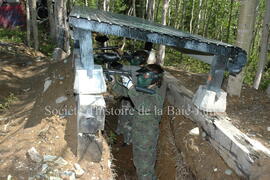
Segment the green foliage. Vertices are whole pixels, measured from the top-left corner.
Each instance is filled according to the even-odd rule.
[[[171,66],[185,70],[190,72],[199,73],[208,73],[210,69],[210,65],[203,62],[197,60],[181,53],[180,52],[173,49],[167,49],[166,53],[166,57],[164,63],[165,66]]]
[[[182,31],[189,32],[193,34],[197,34],[207,38],[214,39],[234,44],[237,37],[237,28],[239,13],[240,1],[230,0],[170,0],[170,2],[167,19],[167,24]],[[257,16],[253,41],[251,46],[249,62],[245,69],[246,75],[244,81],[247,85],[252,85],[254,80],[258,61],[259,59],[259,50],[263,17],[265,10],[265,1],[259,1],[259,5],[256,16]],[[189,71],[201,73],[208,73],[210,69],[209,65],[184,55],[175,49],[167,48],[166,51],[165,66],[171,66],[178,67]],[[40,51],[50,56],[55,46],[55,42],[51,41],[49,37],[48,24],[45,27],[43,24],[39,26],[40,31],[39,35],[40,43]],[[8,30],[4,29],[0,29],[0,41],[5,42],[25,42],[26,36],[26,32],[19,29]],[[122,14],[126,14],[132,7],[132,0],[115,0],[110,2],[110,11]],[[143,48],[145,42],[130,40],[126,40],[125,50],[134,50]],[[163,0],[156,0],[155,13],[155,22],[160,23],[163,11]],[[95,0],[87,0],[89,7],[102,9],[103,5],[102,6],[103,1]],[[115,36],[110,36],[109,45],[120,45],[123,43],[123,39]],[[269,82],[269,70],[263,74],[261,85],[263,89]],[[137,14],[145,9],[145,1],[137,1],[136,8]],[[85,0],[75,0],[74,5],[85,6]]]
[[[10,29],[6,29],[0,28],[0,42],[13,43],[23,43],[25,41],[26,37],[26,32],[21,30],[20,28]]]
[[[107,136],[107,141],[109,145],[111,145],[115,143],[117,139],[117,135],[112,131],[111,130]]]
[[[10,93],[9,96],[5,97],[2,104],[1,102],[0,105],[0,112],[3,112],[7,110],[10,106],[12,104],[19,99],[12,93]]]

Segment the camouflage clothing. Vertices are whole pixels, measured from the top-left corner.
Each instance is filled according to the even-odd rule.
[[[137,174],[139,180],[151,180],[156,179],[154,170],[156,158],[156,149],[159,133],[159,123],[161,119],[161,115],[157,114],[162,109],[166,90],[166,86],[164,85],[160,88],[154,88],[157,94],[148,94],[136,91],[134,88],[128,89],[124,87],[117,83],[113,84],[113,90],[120,94],[130,98],[134,105],[134,109],[133,114],[130,115],[132,120],[131,123],[132,130],[131,131],[131,135],[133,147],[133,161],[136,168]]]
[[[129,144],[133,143],[132,142],[131,135],[131,131],[132,127],[131,126],[132,118],[133,117],[128,115],[128,112],[133,109],[131,103],[130,99],[121,99],[121,107],[123,114],[119,115],[118,120],[118,122],[116,132],[118,135],[123,134],[124,138],[124,143]]]

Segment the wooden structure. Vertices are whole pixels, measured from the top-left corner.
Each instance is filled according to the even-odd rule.
[[[221,85],[223,80],[224,72],[227,71],[232,74],[236,74],[240,72],[247,61],[246,52],[240,48],[235,46],[217,41],[206,39],[202,37],[182,32],[178,30],[151,22],[139,18],[121,15],[87,8],[88,7],[75,7],[70,14],[69,21],[71,27],[73,28],[74,40],[79,41],[79,49],[74,49],[75,59],[75,69],[76,73],[74,89],[77,94],[78,122],[78,156],[82,158],[85,152],[89,152],[93,155],[91,160],[96,161],[100,160],[102,149],[101,144],[98,138],[98,132],[104,128],[104,123],[105,117],[97,111],[87,112],[90,109],[105,109],[105,103],[102,94],[106,89],[101,67],[94,65],[92,38],[92,32],[97,32],[150,42],[174,47],[180,51],[198,59],[211,65],[210,77],[205,86],[207,93],[214,92],[214,99],[219,98],[215,93],[221,91]],[[226,117],[213,117],[209,116],[195,106],[192,99],[194,95],[183,87],[178,85],[178,81],[170,75],[166,75],[166,80],[169,84],[168,99],[171,104],[192,111],[188,117],[200,125],[209,135],[211,144],[213,145],[228,164],[232,168],[240,175],[248,177],[250,169],[255,160],[260,156],[259,151],[267,155],[270,154],[269,150],[257,142],[247,137],[237,129],[228,121]],[[200,96],[197,100],[204,100],[204,94],[197,93],[195,95]]]

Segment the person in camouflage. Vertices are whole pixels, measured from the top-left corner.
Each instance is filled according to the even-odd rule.
[[[138,71],[137,82],[134,86],[132,82],[125,77],[122,77],[122,83],[116,81],[113,85],[112,90],[119,95],[124,96],[130,98],[132,102],[134,111],[129,115],[131,120],[131,136],[133,147],[133,161],[136,168],[137,174],[139,180],[151,180],[156,179],[155,173],[154,169],[156,160],[156,151],[157,143],[159,135],[159,124],[161,119],[161,115],[157,113],[157,110],[161,110],[163,108],[163,104],[166,91],[166,85],[162,81],[163,69],[158,65],[154,64],[147,65]],[[146,91],[142,90],[146,88]],[[148,93],[153,92],[155,93]]]

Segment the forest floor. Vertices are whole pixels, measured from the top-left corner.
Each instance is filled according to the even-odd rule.
[[[94,179],[108,180],[113,178],[118,179],[136,179],[136,172],[132,160],[132,145],[123,145],[123,137],[114,134],[117,123],[117,116],[107,116],[103,142],[104,150],[101,163],[92,163],[78,160],[76,156],[76,130],[75,99],[73,95],[73,80],[74,76],[71,59],[59,61],[51,61],[40,53],[36,54],[31,50],[21,45],[0,45],[0,142],[0,179],[6,179],[8,175],[20,179],[27,179],[31,177],[46,176],[53,176],[70,179],[72,173],[77,171],[73,164],[78,163],[85,172],[80,178],[89,180]],[[225,163],[203,135],[191,135],[189,131],[198,126],[184,116],[174,116],[164,115],[160,125],[160,133],[156,171],[160,180],[181,179],[240,179]],[[228,98],[228,108],[227,113],[234,124],[253,138],[256,138],[269,147],[270,136],[267,129],[270,125],[268,121],[270,116],[270,99],[265,96],[263,92],[257,91],[244,87],[241,98]],[[199,84],[204,84],[206,80],[206,75],[188,73],[170,68],[170,72],[182,81],[186,87],[195,91]],[[49,155],[63,158],[65,163],[47,161],[35,162],[29,156],[27,151],[34,147],[41,156]],[[108,106],[116,107],[118,103],[111,95],[107,94],[105,99]],[[43,89],[45,84],[49,85],[47,89]],[[166,104],[164,111],[170,105]]]
[[[251,138],[256,139],[262,143],[267,147],[270,148],[270,99],[264,91],[260,90],[256,90],[245,85],[243,85],[242,91],[240,97],[232,96],[234,97],[227,96],[227,107],[225,115],[226,115],[230,118],[233,125],[235,126]],[[184,84],[186,88],[190,89],[191,91],[195,93],[198,85],[202,85],[206,83],[207,79],[207,74],[197,74],[191,73],[176,69],[172,67],[168,67],[168,71],[171,73]],[[225,86],[227,83],[225,78],[225,82],[222,84]],[[227,88],[223,87],[224,91]]]

